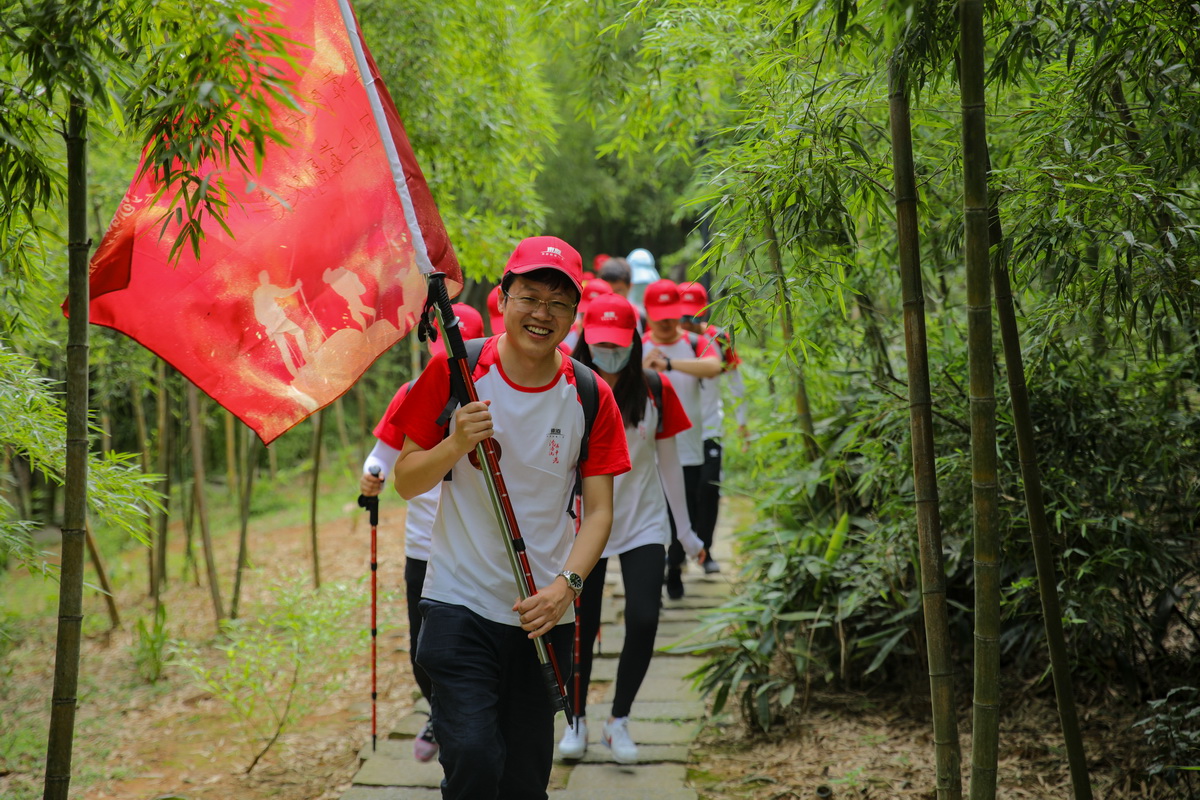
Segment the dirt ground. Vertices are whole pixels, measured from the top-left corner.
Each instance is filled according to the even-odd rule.
[[[144,589],[127,588],[117,598],[126,620],[123,631],[90,633],[84,642],[72,798],[138,800],[175,797],[251,800],[335,800],[348,787],[359,763],[357,753],[371,735],[368,652],[354,658],[339,688],[318,712],[297,725],[246,775],[252,755],[223,703],[170,667],[156,686],[139,679],[133,655],[133,619],[151,613]],[[786,735],[750,735],[732,712],[717,717],[701,737],[701,752],[690,767],[692,783],[702,798],[786,800],[818,797],[822,785],[836,798],[932,798],[933,742],[924,699],[893,694],[816,694]],[[1052,697],[1029,691],[1007,699],[1002,724],[1001,795],[1008,798],[1068,798],[1072,795]],[[52,680],[53,626],[33,631],[19,648],[6,657],[0,676],[0,709],[44,732]],[[1088,756],[1098,799],[1170,797],[1141,790],[1132,770],[1129,718],[1084,708]],[[379,605],[379,731],[382,736],[410,709],[417,695],[407,656],[406,616],[402,601]],[[244,609],[271,578],[312,571],[308,527],[301,526],[265,531],[270,522],[259,519],[253,526],[252,555],[260,573],[252,578]],[[320,530],[323,581],[363,579],[368,573],[368,529],[362,512],[348,504],[340,517]],[[174,578],[165,596],[171,636],[210,642],[214,631],[208,589]],[[30,800],[41,795],[42,762],[15,763],[0,751],[0,798]],[[402,588],[401,520],[391,520],[380,531],[380,591]],[[234,563],[232,535],[218,545],[218,564]],[[88,615],[105,614],[100,598],[90,590],[85,601]],[[369,597],[364,584],[362,621],[368,626]],[[969,732],[969,709],[963,709],[959,733]],[[970,739],[963,734],[964,762],[969,762]],[[86,630],[104,628],[93,618]],[[970,765],[963,763],[964,789]]]

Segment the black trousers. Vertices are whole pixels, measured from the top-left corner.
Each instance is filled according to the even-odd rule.
[[[693,528],[700,536],[700,531],[696,528],[697,524],[696,519],[699,512],[697,505],[699,488],[703,469],[703,464],[683,467],[684,487],[688,514],[692,521]],[[668,568],[673,569],[680,569],[686,559],[686,555],[677,537],[676,523],[673,516],[669,514],[671,529],[671,540],[667,554]]]
[[[664,547],[660,545],[645,545],[619,555],[625,592],[625,636],[618,665],[612,717],[628,716],[651,661],[658,624],[663,580],[663,563]],[[586,705],[594,654],[594,647],[600,625],[603,589],[608,559],[601,559],[585,581],[579,609],[580,631],[579,689],[577,695],[573,681],[570,687],[577,715],[586,715]]]
[[[546,800],[553,758],[554,712],[533,643],[521,627],[493,622],[464,607],[423,599],[419,606],[424,619],[416,657],[433,682],[432,698],[434,732],[440,746],[439,759],[445,774],[441,787],[443,800]],[[572,625],[558,625],[546,638],[569,686],[573,632]]]
[[[694,529],[708,551],[711,560],[711,550],[719,511],[722,464],[722,447],[719,439],[712,438],[704,440],[704,453],[705,459],[702,465],[697,489],[696,510],[692,517]]]
[[[422,618],[419,608],[428,562],[423,560],[406,558],[404,575],[410,636],[409,656],[414,676],[423,695],[428,701],[432,695],[432,682],[425,670],[417,663],[416,654],[418,640],[422,625]]]

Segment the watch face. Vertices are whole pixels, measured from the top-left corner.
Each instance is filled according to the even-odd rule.
[[[564,571],[561,573],[567,581],[570,587],[577,593],[581,591],[583,587],[583,580],[578,574],[568,571]]]

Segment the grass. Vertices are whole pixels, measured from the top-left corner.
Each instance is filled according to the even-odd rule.
[[[86,647],[99,650],[90,657],[106,661],[106,678],[98,678],[86,669],[80,673],[72,783],[72,795],[100,782],[128,777],[129,769],[107,762],[122,724],[113,711],[123,707],[150,708],[172,691],[178,691],[180,681],[173,676],[156,685],[147,685],[138,674],[128,636],[148,607],[144,600],[129,608],[129,597],[145,598],[147,553],[145,547],[117,532],[99,529],[96,534],[116,594],[126,602],[120,609],[125,632],[108,642],[110,624],[89,558],[85,583],[83,632]],[[57,581],[14,571],[0,573],[0,777],[0,794],[7,800],[31,800],[41,796],[51,689],[47,660],[53,658],[58,592]],[[299,463],[270,480],[260,475],[255,487],[250,524],[252,556],[256,529],[308,528],[311,479],[307,464]],[[211,533],[218,550],[225,603],[229,604],[233,572],[232,557],[240,528],[235,498],[220,483],[206,486]],[[351,457],[332,453],[325,458],[317,509],[319,527],[345,518],[357,495],[357,464],[350,465]],[[178,486],[173,490],[168,573],[172,586],[181,585],[184,562],[182,513]],[[194,543],[199,570],[205,571],[197,527]],[[385,501],[398,508],[400,497],[391,493]],[[46,548],[50,557],[57,558],[57,543]]]

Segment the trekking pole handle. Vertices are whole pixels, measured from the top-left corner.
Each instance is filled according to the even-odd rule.
[[[367,510],[369,515],[369,522],[372,527],[377,527],[379,518],[379,503],[378,496],[369,496],[360,494],[357,502],[359,506]],[[379,477],[381,470],[379,466],[372,466],[369,470],[370,474],[377,478]]]

